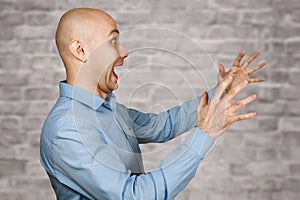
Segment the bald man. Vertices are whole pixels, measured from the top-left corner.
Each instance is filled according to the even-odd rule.
[[[259,54],[254,54],[242,64],[239,64],[246,52],[240,54],[229,71],[225,73],[224,66],[219,66],[218,84],[213,90],[203,93],[202,97],[187,101],[179,106],[158,114],[144,113],[126,107],[116,102],[113,92],[118,86],[118,75],[113,71],[115,67],[121,66],[128,53],[119,40],[119,33],[117,25],[111,16],[101,10],[86,8],[76,8],[65,13],[61,18],[57,28],[56,37],[56,44],[66,70],[66,80],[59,83],[60,96],[44,123],[41,136],[40,145],[41,162],[47,173],[58,199],[116,199],[173,199],[178,193],[184,189],[194,176],[201,161],[216,139],[234,122],[255,117],[255,112],[239,115],[234,112],[256,99],[256,95],[252,95],[236,103],[231,103],[235,97],[248,83],[265,81],[263,79],[250,79],[249,75],[263,67],[265,62],[248,71],[247,67]],[[139,143],[165,142],[191,129],[195,129],[187,139],[162,161],[159,167],[148,172],[144,171]]]

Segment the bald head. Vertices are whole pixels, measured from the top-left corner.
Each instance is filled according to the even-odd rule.
[[[81,42],[86,48],[92,48],[92,45],[97,43],[97,39],[99,43],[102,39],[104,40],[107,35],[112,28],[117,29],[117,25],[111,16],[105,12],[101,10],[89,8],[75,8],[65,13],[61,18],[58,25],[55,38],[57,47],[60,54],[65,64],[66,59],[70,56],[70,50],[69,48],[73,40],[77,40]]]

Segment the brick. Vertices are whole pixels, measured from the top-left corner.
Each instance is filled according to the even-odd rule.
[[[1,29],[0,36],[0,40],[10,40],[14,39],[14,29],[10,27],[2,27]]]
[[[273,197],[272,200],[282,200],[280,199],[293,200],[300,199],[300,192],[292,192],[284,190],[280,191],[282,192],[274,192],[272,196]]]
[[[15,2],[8,0],[3,0],[1,1],[0,2],[0,6],[2,10],[9,11],[14,10],[15,6]]]
[[[31,69],[48,69],[46,70],[60,69],[62,67],[62,63],[58,55],[51,55],[47,56],[43,55],[36,55],[38,56],[31,57],[30,60],[29,59]]]
[[[240,16],[239,13],[235,12],[228,11],[224,11],[220,10],[221,11],[217,12],[217,24],[238,24]]]
[[[1,107],[0,111],[0,115],[24,115],[26,112],[26,104],[24,102],[12,101],[6,101],[4,102],[0,102],[0,107]]]
[[[300,85],[300,78],[299,80],[300,75],[300,71],[291,71],[289,72],[289,76],[288,80],[291,85],[298,86]]]
[[[286,165],[282,164],[282,161],[276,161],[264,162],[258,161],[260,162],[253,162],[248,166],[254,176],[262,176],[266,177],[271,176],[283,176],[288,173],[288,168]],[[275,166],[277,167],[274,167]]]
[[[250,200],[264,199],[265,200],[272,200],[272,192],[270,191],[250,191],[248,194],[247,199]]]
[[[300,114],[300,102],[298,101],[289,101],[286,106],[286,112],[288,115],[295,116],[299,116]]]
[[[283,86],[282,86],[279,94],[279,98],[285,100],[289,100],[294,101],[299,99],[300,97],[300,92],[298,92],[299,90],[299,86],[293,85],[288,85],[290,86],[285,85]]]
[[[27,84],[28,82],[28,74],[26,73],[0,73],[0,86],[22,86]]]
[[[56,5],[55,1],[48,1],[46,2],[42,0],[29,0],[25,1],[21,0],[17,0],[17,4],[16,2],[17,8],[18,10],[27,11],[36,10],[47,11],[55,9]]]
[[[280,146],[282,143],[282,135],[276,134],[264,134],[258,131],[256,132],[259,134],[245,134],[244,138],[245,142],[245,146],[252,147],[259,147],[272,148],[275,146]]]
[[[3,137],[4,139],[7,135],[2,134],[0,135],[1,139],[1,143],[2,142],[0,146],[0,160],[2,160],[15,159],[17,154],[16,149],[12,147],[9,143],[9,141],[7,144],[5,140],[5,139],[2,140]],[[12,138],[13,141],[16,138]],[[9,134],[8,137],[11,137]],[[21,141],[24,142],[24,141],[25,140]],[[2,143],[4,143],[5,141],[5,144]]]
[[[299,21],[300,17],[300,14],[299,9],[293,9],[290,13],[291,17],[291,20],[296,23],[300,23],[300,19]]]
[[[0,70],[10,71],[19,70],[17,69],[21,68],[21,58],[19,56],[13,55],[0,55],[0,60],[5,61],[0,63]]]
[[[189,14],[185,16],[181,19],[187,21],[190,23],[194,24],[195,26],[202,25],[208,25],[215,24],[217,20],[216,19],[216,12],[212,10],[202,10],[204,9],[188,13]]]
[[[26,161],[22,160],[6,159],[8,160],[2,159],[0,161],[0,177],[9,177],[11,175],[20,175],[24,173],[25,171],[25,169]]]
[[[122,9],[123,7],[129,5],[127,4],[120,4],[120,2],[116,1],[114,1],[104,0],[100,2],[98,1],[91,1],[79,0],[75,2],[72,0],[68,0],[64,1],[60,1],[56,2],[56,5],[57,9],[62,10],[68,10],[78,6],[79,5],[83,7],[93,7],[102,9],[110,13],[111,11],[118,10]],[[139,5],[141,4],[137,4],[135,5]]]
[[[201,187],[201,188],[212,189],[214,188],[218,181],[213,178],[217,175],[219,179],[224,178],[226,178],[225,179],[231,176],[230,171],[230,166],[226,164],[222,164],[222,166],[220,163],[208,162],[206,161],[202,163],[200,168],[198,169],[197,174],[194,181],[193,180],[194,187],[191,188],[197,188],[197,187],[200,183]]]
[[[248,51],[250,56],[250,51],[254,51],[252,50],[255,49],[255,43],[253,42],[234,41],[233,41],[225,41],[221,52],[224,53],[226,53],[238,55],[237,51],[238,52],[242,51],[240,50],[245,50],[247,53]],[[232,64],[235,58],[233,55],[231,64]],[[229,65],[228,66],[229,68]]]
[[[278,118],[276,117],[261,117],[259,120],[259,130],[266,132],[267,131],[276,131],[278,128]]]
[[[19,87],[7,87],[3,88],[0,88],[0,100],[21,100],[21,88]]]
[[[283,144],[286,146],[296,146],[300,145],[300,137],[299,132],[295,131],[296,132],[291,131],[291,132],[283,130]]]
[[[23,129],[27,131],[36,130],[41,130],[43,123],[46,117],[47,116],[41,116],[36,115],[32,116],[26,116],[22,122],[23,122],[23,126],[22,124]]]
[[[230,173],[235,176],[246,176],[250,174],[251,173],[250,170],[249,170],[247,165],[243,164],[231,164],[230,167]]]
[[[274,70],[270,71],[267,75],[268,75],[266,79],[267,79],[268,82],[277,83],[283,83],[281,84],[285,83],[288,78],[288,72],[284,70]]]
[[[19,130],[14,130],[13,128],[17,129],[14,127],[8,127],[11,129],[7,130],[1,130],[0,141],[0,143],[3,147],[10,148],[13,146],[19,145],[23,144],[26,140],[27,137],[25,133]],[[10,155],[15,155],[15,151],[13,149],[9,149],[7,154]],[[3,151],[6,152],[7,150]]]
[[[50,87],[29,87],[31,88],[26,88],[24,92],[26,101],[27,100],[53,100],[57,98],[59,96],[56,93],[56,88]]]
[[[272,177],[264,176],[254,176],[250,175],[252,176],[237,177],[235,181],[243,191],[270,191],[275,192],[273,191],[280,189],[279,182],[276,178]]]
[[[24,18],[24,13],[20,12],[10,12],[8,13],[4,13],[0,15],[0,20],[3,26],[14,26],[23,24],[25,20],[24,21],[25,16]]]
[[[52,25],[56,25],[58,23],[58,19],[55,18],[52,14],[48,13],[28,13],[28,15],[26,17],[26,24],[30,26],[45,26],[50,24]]]
[[[215,192],[209,191],[208,194],[208,200],[221,200],[219,199],[226,200],[234,200],[243,199],[247,199],[247,192],[219,192],[213,191]],[[191,200],[195,199],[195,197],[199,197],[200,192],[197,196],[196,194],[193,199],[192,197]],[[202,195],[201,198],[202,200]],[[226,187],[225,185],[224,187]]]
[[[298,192],[300,187],[300,180],[295,178],[289,178],[291,179],[283,180],[282,183],[282,188],[285,190],[292,192]]]
[[[257,89],[257,96],[259,100],[259,101],[264,102],[273,102],[279,98],[277,97],[281,97],[280,94],[282,92],[282,88],[276,87],[261,87],[261,89],[260,87],[258,91]]]
[[[299,131],[300,129],[299,125],[300,121],[300,117],[284,117],[280,119],[279,125],[281,130],[288,131]]]
[[[283,0],[273,0],[271,5],[273,5],[271,6],[277,9],[275,10],[280,10],[284,11],[292,9],[295,9],[300,7],[297,0],[289,0],[288,2]]]
[[[207,38],[212,39],[247,39],[254,38],[255,36],[250,26],[240,26],[236,27],[230,26],[221,26],[217,25],[219,26],[211,26],[208,32]]]
[[[124,65],[125,67],[130,69],[135,67],[138,66],[149,63],[149,61],[147,57],[148,56],[143,55],[139,55],[139,54],[134,53],[130,55],[125,61]]]
[[[55,29],[57,28],[51,27],[43,27],[23,26],[19,26],[14,29],[15,31],[14,33],[16,38],[21,39],[54,39],[55,35]]]
[[[38,178],[45,178],[43,179],[47,180],[46,177],[47,175],[45,171],[41,165],[38,161],[31,161],[26,164],[26,173],[30,176]]]
[[[207,50],[208,54],[214,53],[218,53],[222,50],[223,46],[223,43],[215,41],[208,41],[198,40],[196,41],[206,52]]]
[[[217,191],[221,192],[230,193],[236,193],[241,192],[240,186],[239,188],[238,186],[238,182],[235,181],[235,179],[230,178],[228,179],[220,179],[218,180],[218,184]]]
[[[288,42],[287,40],[286,47],[286,51],[289,53],[293,53],[294,55],[297,51],[298,53],[298,51],[300,47],[300,40],[289,40]]]
[[[147,23],[148,22],[149,24],[149,17],[148,19],[149,12],[149,10],[147,13],[143,12],[134,12],[136,13],[128,12],[118,12],[115,19],[118,24],[123,25],[131,24],[135,25]],[[156,16],[158,17],[160,14],[159,15],[158,11],[155,11]],[[132,20],[127,20],[127,19],[131,19]],[[173,19],[172,21],[174,21]]]
[[[272,148],[265,148],[263,149],[259,149],[257,153],[257,160],[263,162],[267,161],[271,161],[278,160],[278,156],[279,157],[277,152],[276,149]]]
[[[276,24],[278,17],[278,13],[274,12],[273,10],[269,10],[269,11],[264,10],[259,12],[253,13],[253,11],[249,12],[243,12],[243,15],[242,13],[240,23],[243,24],[260,25],[266,25],[271,26]],[[250,2],[252,3],[250,4],[256,4],[254,3]]]
[[[17,151],[17,153],[16,158],[21,159],[27,160],[30,161],[37,160],[35,161],[39,160],[40,157],[39,146],[27,146],[25,147],[20,147]]]
[[[51,54],[51,45],[53,41],[50,42],[46,40],[29,40],[24,48],[24,49],[27,54],[31,54],[34,53],[35,55],[40,54]]]
[[[223,8],[221,9],[228,8],[232,9],[237,8],[242,8],[247,6],[248,4],[248,2],[246,1],[242,1],[234,0],[229,2],[227,1],[217,0],[213,0],[211,4],[214,8]]]
[[[298,146],[294,146],[292,147],[283,147],[278,149],[279,158],[283,161],[291,161],[295,162],[293,161],[298,160],[300,159],[299,152],[300,148]]]
[[[30,85],[36,85],[42,83],[43,83],[43,87],[44,86],[48,85],[46,86],[52,85],[54,77],[54,71],[51,69],[38,69],[34,71],[29,78],[28,83]]]
[[[211,154],[212,154],[211,156],[209,156],[205,159],[211,160],[215,160],[229,162],[233,162],[237,164],[243,163],[244,164],[245,164],[251,161],[255,160],[256,156],[255,150],[251,149],[240,149],[232,147],[220,148],[215,147],[212,152]],[[214,154],[216,155],[213,156],[213,155]]]
[[[278,101],[274,102],[271,104],[267,102],[263,102],[257,101],[259,102],[252,103],[247,105],[247,106],[249,110],[257,112],[257,116],[269,115],[276,116],[281,115],[286,112],[286,106],[284,102]],[[257,121],[256,123],[258,123]]]
[[[289,168],[290,172],[291,175],[294,176],[298,176],[299,178],[300,172],[300,163],[295,163],[297,164],[291,164]]]
[[[275,38],[287,39],[288,38],[296,37],[300,34],[298,34],[300,30],[300,27],[296,26],[282,25],[280,25],[274,29],[274,34]],[[287,31],[288,30],[290,31]]]
[[[5,46],[5,48],[0,48],[0,54],[5,55],[9,54],[13,54],[17,55],[23,52],[23,50],[22,41],[18,41],[18,43],[16,40],[2,41],[0,39],[0,45],[1,47]],[[5,32],[0,32],[3,33]]]
[[[19,117],[4,117],[1,121],[1,130],[4,131],[8,131],[6,130],[10,131],[13,130],[11,131],[15,131],[19,129],[20,129],[20,125],[21,121]]]
[[[258,121],[255,117],[254,119],[244,120],[245,121],[240,121],[231,125],[228,130],[228,132],[234,131],[237,132],[245,132],[250,133],[254,132],[254,134],[257,129],[258,131],[259,123]]]
[[[26,106],[26,113],[30,115],[37,115],[35,114],[41,115],[45,115],[49,113],[55,102],[55,100],[51,101],[33,101],[27,102],[25,108]]]
[[[218,180],[211,178],[207,178],[210,177],[214,177],[216,173],[217,174],[219,174],[222,176],[217,178],[221,178],[223,177],[222,174],[218,173],[221,171],[216,171],[214,175],[213,176],[205,174],[205,172],[201,170],[198,176],[197,174],[192,181],[189,186],[189,189],[197,189],[199,188],[207,190],[215,189],[217,184],[218,184]],[[203,168],[205,168],[204,166]]]
[[[51,187],[50,185],[50,181],[45,178],[40,178],[34,177],[30,179],[27,178],[29,177],[24,177],[20,176],[13,179],[11,183],[11,186],[16,189],[34,189],[38,190],[40,188],[44,188]]]

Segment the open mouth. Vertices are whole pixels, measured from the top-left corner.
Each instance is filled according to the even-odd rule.
[[[115,72],[113,67],[112,71],[112,75],[114,79],[118,80],[118,76]]]

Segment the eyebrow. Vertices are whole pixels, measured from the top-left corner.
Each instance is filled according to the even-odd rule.
[[[119,34],[119,30],[117,29],[112,30],[109,34],[110,35],[115,32]]]

